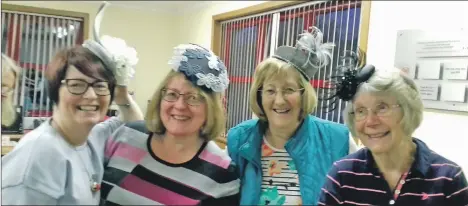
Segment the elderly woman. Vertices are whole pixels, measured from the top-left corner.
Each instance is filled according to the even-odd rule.
[[[175,48],[174,55],[170,63],[173,70],[169,72],[155,92],[148,107],[145,122],[132,123],[118,129],[107,142],[103,191],[101,196],[103,205],[238,205],[239,179],[229,156],[212,141],[224,132],[225,120],[221,98],[221,93],[227,88],[228,84],[226,69],[222,62],[209,50],[193,44],[183,44]]]
[[[103,168],[104,140],[118,127],[126,121],[142,120],[143,116],[127,91],[126,87],[134,62],[114,62],[113,59],[126,59],[112,52],[108,46],[116,47],[120,43],[103,38],[100,42],[88,40],[84,46],[77,46],[60,51],[52,60],[45,75],[48,82],[49,96],[54,105],[52,118],[24,136],[14,150],[2,158],[2,205],[98,205],[100,196],[100,184],[104,172]],[[104,118],[113,99],[119,107],[121,116],[111,118],[104,122],[100,123]]]
[[[2,69],[2,86],[1,90],[2,120],[1,122],[2,126],[2,130],[6,128],[13,127],[16,125],[20,124],[21,118],[18,118],[19,113],[16,112],[12,96],[15,88],[16,82],[20,75],[21,69],[14,61],[4,54],[1,55]]]
[[[228,153],[238,166],[241,177],[241,205],[315,205],[326,174],[333,162],[343,157],[349,153],[351,144],[351,151],[355,150],[356,145],[350,138],[348,130],[345,126],[317,118],[311,115],[317,104],[317,95],[309,81],[319,69],[327,65],[328,61],[330,44],[321,44],[322,36],[321,31],[314,27],[313,33],[306,33],[299,41],[296,48],[287,46],[279,47],[274,56],[263,61],[257,66],[250,94],[250,105],[254,113],[259,119],[247,120],[228,131]]]
[[[436,206],[443,205],[468,205],[468,185],[461,168],[457,164],[432,151],[424,142],[411,136],[423,119],[423,106],[420,95],[414,81],[398,70],[375,70],[371,64],[360,69],[351,69],[345,74],[345,78],[339,81],[340,89],[336,96],[344,100],[350,100],[344,112],[345,121],[353,135],[359,138],[366,147],[334,163],[332,168],[327,176],[327,180],[323,187],[319,204],[324,205],[430,205]]]

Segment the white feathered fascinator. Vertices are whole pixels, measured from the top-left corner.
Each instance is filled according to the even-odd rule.
[[[318,70],[328,65],[330,61],[331,57],[330,51],[335,45],[332,43],[327,43],[323,44],[323,33],[316,27],[312,27],[312,31],[310,33],[306,31],[302,34],[300,34],[301,38],[297,42],[295,47],[285,46],[279,46],[272,57],[282,60],[291,64],[297,69],[309,80],[313,77]]]
[[[108,2],[103,2],[103,4],[101,5],[95,18],[93,30],[93,39],[87,40],[84,42],[83,46],[87,48],[91,51],[102,60],[106,67],[106,68],[111,70],[115,76],[117,85],[127,86],[129,82],[134,76],[135,72],[134,68],[138,62],[137,51],[133,48],[128,46],[124,40],[117,38],[105,35],[101,39],[99,32],[101,23],[105,10],[109,4]]]

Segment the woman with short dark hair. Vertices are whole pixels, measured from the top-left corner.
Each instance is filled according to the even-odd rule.
[[[18,204],[23,205],[98,205],[100,196],[100,183],[104,172],[103,165],[105,141],[117,127],[128,121],[143,120],[143,115],[127,91],[127,84],[132,75],[137,60],[135,51],[127,47],[124,41],[117,41],[109,36],[99,40],[97,33],[94,40],[87,40],[84,45],[66,49],[57,53],[50,63],[45,75],[48,82],[49,96],[53,104],[53,117],[34,130],[26,134],[15,148],[2,159],[2,203],[8,205]],[[114,117],[102,122],[113,99],[119,107],[121,117]],[[96,19],[100,19],[100,13]]]

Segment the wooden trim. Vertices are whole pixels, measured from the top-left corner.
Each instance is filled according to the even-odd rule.
[[[361,19],[360,21],[361,27],[359,39],[359,48],[363,50],[365,52],[367,52],[368,43],[369,25],[370,19],[371,5],[371,1],[362,1],[361,4]]]
[[[89,31],[89,13],[85,13],[73,11],[61,10],[46,8],[28,6],[12,4],[1,3],[2,9],[1,7],[2,10],[13,11],[41,14],[48,15],[79,18],[83,19],[83,35],[84,39],[88,39]]]
[[[212,16],[212,35],[211,48],[213,52],[219,56],[221,48],[220,46],[221,40],[221,21],[257,14],[274,10],[286,7],[303,3],[308,1],[269,1],[267,2],[240,9],[220,14]]]

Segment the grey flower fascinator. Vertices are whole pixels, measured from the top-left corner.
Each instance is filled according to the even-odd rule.
[[[188,80],[192,82],[194,86],[198,86],[209,92],[211,91],[220,93],[227,89],[229,82],[226,68],[224,64],[212,51],[195,44],[181,44],[174,48],[174,52],[169,64],[173,70],[184,74]]]
[[[130,79],[132,79],[135,73],[134,68],[138,62],[137,53],[135,49],[128,46],[124,40],[117,38],[105,35],[101,38],[99,33],[101,21],[104,15],[105,10],[109,4],[108,2],[103,2],[100,7],[94,21],[93,34],[93,38],[85,41],[82,45],[87,48],[102,60],[108,70],[109,69],[114,73],[116,80],[117,85],[125,86],[128,85]]]
[[[285,46],[281,46],[277,48],[273,57],[289,63],[293,65],[300,73],[304,75],[307,80],[310,80],[320,68],[327,66],[330,62],[331,56],[330,50],[334,47],[334,43],[327,43],[323,44],[323,33],[316,27],[312,27],[312,31],[310,32],[305,31],[297,42],[295,47]]]

